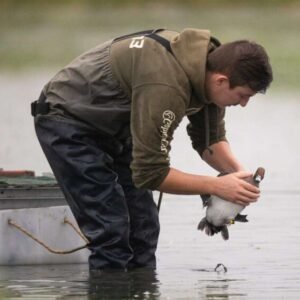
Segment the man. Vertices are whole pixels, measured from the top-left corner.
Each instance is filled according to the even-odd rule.
[[[39,100],[32,105],[35,120],[36,132],[44,152],[80,227],[89,240],[90,257],[89,264],[91,270],[110,268],[156,267],[155,254],[159,232],[158,212],[152,197],[152,190],[178,194],[215,194],[230,201],[247,205],[259,198],[259,189],[242,180],[249,175],[234,156],[225,137],[224,116],[226,106],[235,105],[245,106],[251,97],[258,92],[264,92],[272,80],[272,73],[267,54],[261,46],[247,41],[239,41],[222,45],[205,30],[187,29],[180,33],[164,30],[146,31],[117,38],[96,47],[80,56],[62,70],[45,86]],[[174,131],[185,115],[189,118],[188,132],[194,147],[208,164],[220,172],[229,172],[232,174],[218,178],[184,173],[170,166],[169,159],[170,144]]]

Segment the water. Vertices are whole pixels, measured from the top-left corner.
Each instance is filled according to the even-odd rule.
[[[115,272],[107,273],[91,278],[86,265],[34,266],[0,267],[0,294],[6,295],[6,299],[160,299],[300,299],[300,241],[299,237],[300,223],[299,217],[300,201],[300,196],[291,194],[281,195],[270,193],[266,193],[259,203],[247,208],[249,223],[245,224],[235,224],[230,227],[230,241],[223,241],[220,236],[208,237],[195,229],[203,213],[199,199],[192,197],[166,197],[163,201],[161,209],[161,235],[157,254],[158,258],[158,269],[154,272],[142,269],[128,272]],[[221,267],[217,273],[214,269],[218,263],[224,264],[228,269],[226,274]]]
[[[227,118],[228,137],[236,154],[250,171],[261,165],[267,169],[266,177],[261,186],[262,196],[258,203],[246,207],[249,223],[232,225],[229,230],[230,237],[229,241],[223,241],[220,236],[208,237],[196,229],[198,223],[204,214],[200,199],[195,196],[177,196],[165,195],[160,212],[161,232],[157,254],[158,266],[156,272],[144,269],[125,272],[108,272],[95,277],[90,277],[87,265],[29,266],[0,266],[0,299],[186,299],[300,299],[300,181],[298,167],[300,162],[299,121],[300,102],[298,100],[299,93],[282,93],[275,91],[269,95],[256,97],[246,109],[233,108],[228,111]],[[35,138],[31,118],[29,114],[29,103],[38,96],[39,90],[53,73],[49,71],[43,73],[0,76],[0,134],[2,143],[0,149],[0,167],[7,169],[34,169],[39,174],[50,170]],[[172,164],[181,170],[203,174],[217,174],[201,162],[197,155],[191,148],[183,125],[176,132],[172,152]],[[229,271],[213,269],[220,263],[224,264]]]

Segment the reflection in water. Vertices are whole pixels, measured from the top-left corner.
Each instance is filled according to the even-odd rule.
[[[216,284],[218,285],[207,285],[204,291],[205,299],[208,300],[222,299],[222,300],[226,299],[230,299],[228,293],[228,285],[226,284],[221,284],[223,285]]]
[[[129,270],[128,272],[118,271],[116,270],[104,271],[97,273],[91,273],[89,280],[89,295],[88,299],[111,299],[109,300],[118,299],[154,299],[152,300],[159,299],[160,294],[158,289],[159,283],[157,279],[155,270],[142,268],[140,269]]]
[[[126,300],[161,299],[159,289],[160,284],[157,278],[157,274],[155,270],[146,268],[133,269],[126,272],[119,270],[114,270],[89,273],[87,265],[58,265],[54,266],[28,266],[0,267],[0,299],[14,299],[18,298],[33,299],[77,299],[84,300],[88,299],[93,300],[110,300],[119,299]]]
[[[235,283],[236,282],[241,282],[241,280],[239,279],[224,278],[224,277],[228,270],[226,266],[222,263],[218,263],[214,269],[192,269],[192,271],[202,273],[203,276],[201,280],[198,280],[198,289],[200,293],[199,299],[211,300],[220,299],[232,299],[232,297],[238,297],[238,299],[242,299],[244,297],[248,294],[237,293],[232,291],[232,287],[230,285],[231,282]],[[205,279],[205,273],[210,273],[215,274],[218,276],[209,279]]]
[[[230,281],[224,280],[217,280],[208,283],[202,288],[201,293],[201,297],[206,300],[210,300],[221,299],[223,300],[228,299],[245,299],[247,296],[247,294],[241,293],[237,293],[230,291]],[[203,282],[198,284],[203,285]]]

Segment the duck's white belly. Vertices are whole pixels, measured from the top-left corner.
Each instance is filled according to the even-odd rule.
[[[222,199],[216,196],[211,196],[208,205],[206,212],[206,217],[207,221],[215,226],[223,226],[224,224],[228,224],[229,220],[234,220],[235,218],[245,207],[239,204],[236,204]]]

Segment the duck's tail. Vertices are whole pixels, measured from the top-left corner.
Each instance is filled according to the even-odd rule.
[[[219,234],[217,233],[221,232],[221,235],[224,240],[228,240],[229,238],[229,234],[228,229],[226,225],[220,226],[219,227],[215,226],[207,221],[206,217],[205,217],[199,222],[198,226],[198,230],[204,231],[208,236],[212,236],[215,234]]]

